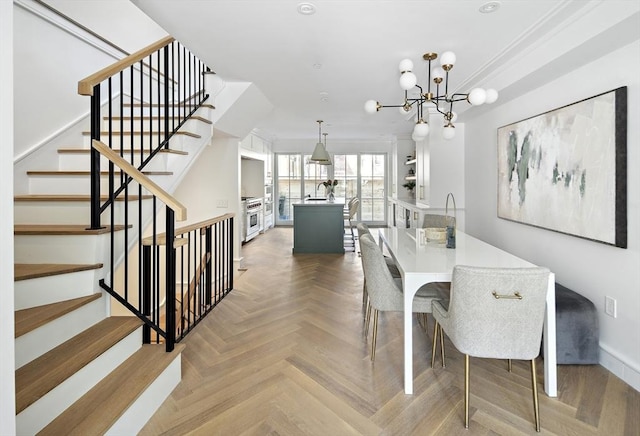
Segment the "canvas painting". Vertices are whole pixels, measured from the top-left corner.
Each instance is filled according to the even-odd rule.
[[[526,119],[498,128],[498,217],[626,248],[626,86]]]

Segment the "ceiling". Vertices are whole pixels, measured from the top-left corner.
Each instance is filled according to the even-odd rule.
[[[299,138],[318,138],[318,119],[324,120],[323,129],[330,139],[386,140],[394,136],[410,136],[414,123],[402,116],[397,109],[389,108],[372,115],[365,113],[363,108],[365,100],[374,99],[383,104],[399,104],[404,96],[398,84],[400,59],[411,58],[419,85],[426,87],[426,63],[421,58],[425,52],[455,51],[458,60],[450,74],[450,89],[466,92],[476,86],[500,89],[504,86],[496,73],[515,56],[521,56],[523,51],[589,3],[583,0],[502,0],[494,13],[482,13],[478,10],[488,0],[406,0],[384,1],[344,0],[312,0],[308,2],[289,0],[131,0],[145,13],[202,59],[225,81],[253,82],[275,108],[254,127],[268,139]],[[311,3],[316,12],[306,16],[297,11],[301,3]],[[467,104],[462,102],[455,109],[463,122]]]

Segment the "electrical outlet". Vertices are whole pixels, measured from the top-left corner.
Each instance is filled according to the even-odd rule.
[[[617,316],[617,300],[611,297],[607,296],[605,298],[605,313],[610,316],[614,318],[618,317]]]

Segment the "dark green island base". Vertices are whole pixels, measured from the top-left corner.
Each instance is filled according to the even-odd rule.
[[[344,254],[344,219],[343,214],[344,200],[338,198],[333,202],[317,199],[306,199],[293,205],[293,234],[293,254],[308,253],[339,253]]]

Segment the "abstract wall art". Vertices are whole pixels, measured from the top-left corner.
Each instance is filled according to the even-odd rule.
[[[623,87],[498,128],[498,217],[624,248],[627,246],[627,147],[627,87]]]

